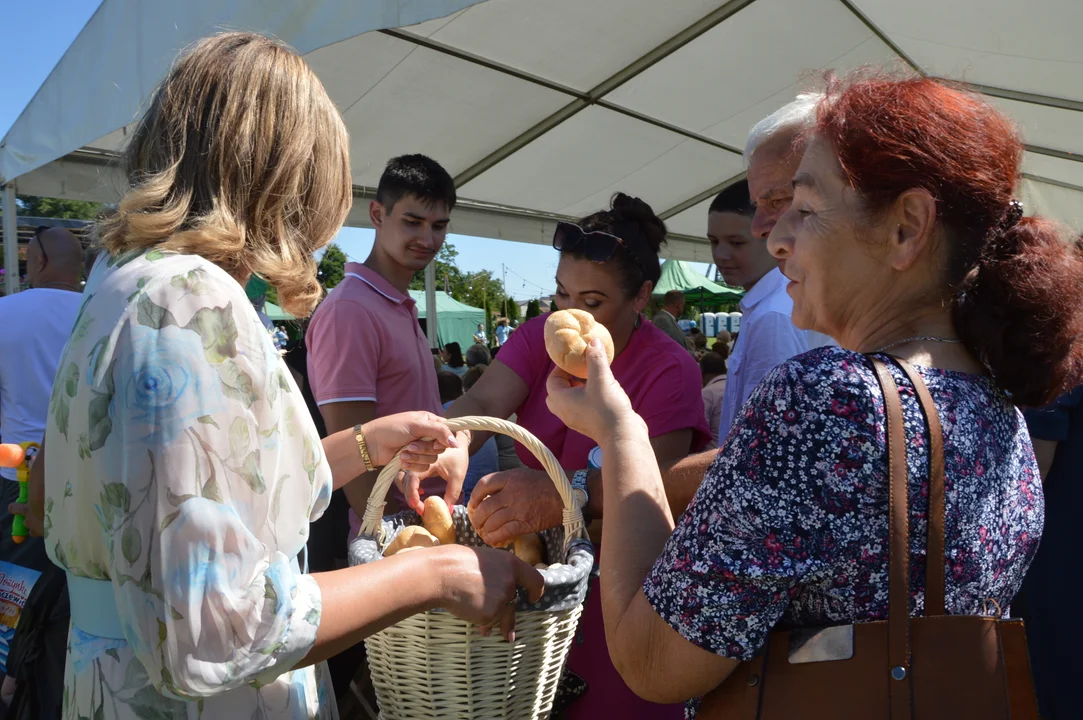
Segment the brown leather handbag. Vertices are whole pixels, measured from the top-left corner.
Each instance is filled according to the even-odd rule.
[[[833,627],[772,632],[765,647],[753,660],[742,663],[724,683],[705,697],[697,718],[736,720],[828,719],[833,720],[1008,720],[1030,720],[1039,718],[1022,622],[979,616],[948,616],[945,611],[945,514],[943,436],[936,408],[921,377],[908,363],[898,361],[916,389],[930,430],[930,487],[926,574],[925,617],[909,617],[909,550],[907,446],[899,391],[887,367],[874,357],[873,362],[885,399],[889,448],[889,620]]]

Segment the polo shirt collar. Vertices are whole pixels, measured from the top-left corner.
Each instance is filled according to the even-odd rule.
[[[400,305],[406,304],[413,305],[414,301],[411,297],[403,295],[382,276],[361,263],[351,262],[345,265],[345,275],[362,281],[390,302]]]
[[[746,313],[788,283],[788,279],[782,274],[780,270],[776,267],[763,276],[746,294],[739,304],[741,311]]]

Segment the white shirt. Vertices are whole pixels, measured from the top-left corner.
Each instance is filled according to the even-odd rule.
[[[63,350],[71,334],[83,297],[81,293],[55,289],[30,289],[0,299],[0,315],[3,319],[5,338],[0,345],[0,435],[5,443],[41,442],[44,436],[53,383]],[[17,478],[16,469],[1,468],[0,476],[11,481]]]
[[[722,404],[718,435],[719,446],[723,446],[738,412],[744,405],[758,384],[769,371],[789,359],[820,346],[835,343],[829,338],[819,333],[801,330],[793,325],[791,318],[793,303],[786,290],[788,280],[776,267],[757,282],[739,304],[742,314],[739,336],[728,362],[728,377]]]

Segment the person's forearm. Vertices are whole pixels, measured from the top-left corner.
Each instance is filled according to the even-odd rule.
[[[708,469],[718,455],[719,449],[715,448],[705,452],[683,458],[662,466],[661,472],[668,502],[673,518],[679,518],[690,504],[705,476]]]
[[[604,513],[601,572],[601,586],[604,622],[612,651],[622,618],[673,531],[673,520],[645,423],[638,416],[634,416],[615,429],[613,435],[602,445],[603,462]],[[636,628],[627,628],[628,633],[636,633]]]
[[[354,430],[350,428],[329,435],[322,440],[324,454],[332,473],[333,485],[335,490],[343,487],[360,476],[366,473],[366,468],[355,437]]]
[[[682,458],[662,465],[661,470],[665,491],[671,514],[674,519],[681,516],[694,497],[710,465],[718,454],[717,448],[706,452]],[[605,487],[601,472],[597,470],[591,470],[587,477],[587,489],[589,497],[587,512],[592,518],[604,517],[604,499]]]
[[[366,637],[407,617],[437,606],[440,589],[425,554],[413,552],[402,554],[364,565],[312,575],[320,587],[322,602],[322,611],[315,644],[299,665],[303,667],[323,661],[358,643]]]
[[[446,410],[445,417],[450,418],[483,415],[487,414],[479,402],[468,393],[459,398]],[[471,456],[478,452],[492,434],[487,432],[463,430],[455,435],[461,443],[465,437],[469,442],[469,452]]]
[[[343,492],[351,508],[359,518],[363,518],[366,507],[379,473],[374,471],[365,473],[359,477],[343,486]],[[385,502],[392,500],[385,496]],[[385,515],[389,511],[385,507]],[[397,508],[396,504],[391,508]]]

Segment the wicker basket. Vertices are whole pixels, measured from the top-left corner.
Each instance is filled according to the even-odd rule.
[[[550,561],[561,566],[540,571],[545,578],[545,593],[538,603],[529,604],[521,593],[516,610],[515,643],[509,643],[496,632],[483,638],[476,627],[441,610],[420,613],[367,638],[368,660],[383,720],[398,720],[440,718],[531,719],[548,717],[582,609],[594,556],[585,532],[581,511],[575,507],[571,488],[555,457],[534,437],[518,425],[493,418],[465,417],[447,421],[453,431],[465,429],[503,433],[520,442],[540,461],[554,483],[564,503],[563,526],[541,533]],[[420,524],[420,517],[411,510],[388,518],[382,517],[386,494],[400,467],[397,458],[382,470],[370,496],[359,536],[350,544],[350,564],[355,565],[378,560],[389,542],[404,526]],[[458,544],[485,546],[471,525],[464,506],[452,508]]]

